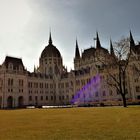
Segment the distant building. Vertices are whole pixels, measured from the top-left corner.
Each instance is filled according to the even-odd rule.
[[[108,85],[106,81],[108,75],[105,70],[102,63],[97,58],[99,57],[105,60],[109,63],[113,62],[114,55],[114,51],[111,42],[110,45],[110,52],[106,49],[101,46],[98,34],[97,32],[96,43],[96,48],[91,47],[83,51],[81,55],[80,54],[77,39],[76,41],[76,45],[74,61],[74,70],[68,72],[66,67],[64,67],[62,57],[59,51],[54,45],[50,34],[49,40],[49,44],[43,50],[39,59],[39,67],[34,68],[34,72],[30,72],[26,70],[23,64],[22,59],[8,56],[7,55],[3,63],[0,67],[0,108],[5,108],[22,107],[30,105],[36,106],[57,105],[80,104],[98,104],[102,103],[111,105],[116,104],[121,104],[121,96],[117,92],[115,88]],[[134,67],[129,66],[127,73],[127,92],[128,90],[127,99],[128,102],[140,102],[140,79],[136,73]],[[140,67],[138,64],[140,61],[140,44],[136,45],[135,44],[131,33],[130,40],[130,45],[133,55],[131,58],[133,63],[134,63]],[[116,71],[115,66],[109,69],[115,73]]]

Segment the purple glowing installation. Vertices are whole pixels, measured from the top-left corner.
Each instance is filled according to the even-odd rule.
[[[91,79],[90,82],[89,82],[85,85],[82,87],[82,89],[77,92],[76,93],[71,101],[71,104],[81,104],[88,103],[93,101],[93,95],[99,91],[100,87],[100,77],[101,76],[97,75]]]

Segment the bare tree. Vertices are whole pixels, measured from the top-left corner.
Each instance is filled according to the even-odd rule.
[[[131,54],[129,42],[129,38],[123,38],[119,41],[117,43],[116,41],[114,45],[115,57],[116,55],[115,60],[115,64],[117,65],[118,73],[118,78],[115,79],[118,92],[119,92],[122,97],[123,105],[125,107],[127,107],[126,100],[126,96],[127,92],[126,87],[126,80],[127,74],[126,74],[130,58]]]
[[[127,70],[131,54],[129,42],[130,39],[128,38],[123,38],[117,42],[114,43],[114,45],[113,47],[111,42],[111,50],[112,48],[111,56],[112,60],[106,61],[102,61],[103,67],[104,65],[104,70],[106,71],[108,76],[107,83],[107,84],[116,88],[117,92],[118,93],[120,94],[122,98],[124,108],[125,107],[127,107],[126,98],[127,91],[126,88],[126,84]],[[98,60],[100,60],[99,58]],[[110,57],[109,58],[110,60]]]

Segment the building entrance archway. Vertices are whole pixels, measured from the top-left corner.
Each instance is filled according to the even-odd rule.
[[[7,108],[13,108],[13,97],[11,96],[10,95],[7,99]]]
[[[19,96],[18,101],[18,106],[19,108],[23,108],[24,106],[24,101],[23,96]]]

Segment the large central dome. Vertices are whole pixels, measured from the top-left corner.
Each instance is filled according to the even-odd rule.
[[[58,49],[54,46],[49,44],[49,45],[45,47],[46,48],[42,51],[41,56],[41,58],[50,57],[61,57],[61,55]]]
[[[55,75],[59,74],[63,72],[63,63],[61,55],[59,51],[52,43],[51,32],[49,38],[49,43],[44,49],[41,54],[41,56],[39,60],[39,71],[42,73],[49,75],[54,75],[55,73]]]
[[[51,32],[50,34],[48,47],[47,45],[44,50],[43,50],[41,54],[41,58],[52,57],[62,58],[61,57],[61,55],[59,51],[52,43]]]

